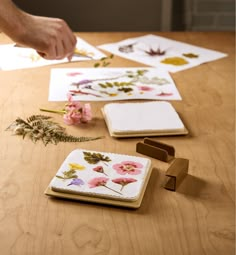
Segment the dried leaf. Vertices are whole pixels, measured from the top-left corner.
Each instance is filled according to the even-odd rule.
[[[112,160],[107,156],[105,156],[100,153],[95,153],[85,152],[84,150],[83,155],[84,153],[84,158],[87,162],[91,164],[95,164],[101,161],[103,161],[108,162]]]
[[[5,130],[10,130],[17,135],[21,135],[23,139],[27,136],[35,143],[41,139],[45,146],[49,143],[56,144],[60,142],[85,142],[100,139],[103,137],[77,137],[70,135],[66,134],[65,128],[61,127],[58,123],[51,121],[51,117],[42,115],[33,115],[26,119],[26,121],[20,118],[18,118]]]

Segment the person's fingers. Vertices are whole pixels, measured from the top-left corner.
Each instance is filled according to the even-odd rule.
[[[76,37],[67,25],[66,23],[67,36],[65,36],[63,42],[65,50],[66,56],[68,59],[70,61],[74,53],[75,47],[76,47],[77,39]]]
[[[66,30],[65,32],[67,33],[68,42],[69,40],[70,42],[74,48],[75,46],[77,41],[76,36],[75,36],[70,28],[67,23],[64,23],[65,27],[65,31]]]
[[[55,59],[61,59],[65,58],[65,57],[67,53],[65,48],[64,43],[63,41],[59,39],[59,41],[58,39],[56,43],[55,50],[56,55]]]
[[[72,53],[71,54],[67,56],[68,61],[71,61],[74,54],[74,52]]]
[[[70,61],[74,53],[75,47],[76,47],[77,39],[65,21],[58,19],[53,19],[51,25],[45,28],[47,28],[40,34],[48,34],[48,38],[49,39],[45,40],[41,36],[42,40],[38,42],[40,42],[38,49],[35,49],[38,51],[39,55],[46,59],[50,60],[55,59],[61,59],[66,58]]]
[[[45,59],[50,60],[56,59],[56,53],[57,55],[56,50],[57,52],[56,48],[57,47],[53,45],[55,44],[51,45],[52,46],[48,48],[43,51],[37,51],[38,54]]]

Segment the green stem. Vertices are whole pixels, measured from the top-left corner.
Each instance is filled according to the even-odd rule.
[[[40,111],[48,112],[55,113],[59,113],[64,114],[67,112],[64,110],[54,110],[41,108],[40,107]]]
[[[121,195],[123,194],[105,185],[103,186],[110,190],[119,194],[120,195]]]

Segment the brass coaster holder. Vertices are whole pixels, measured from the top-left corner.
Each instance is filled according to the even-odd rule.
[[[164,187],[165,188],[172,191],[176,191],[177,188],[184,179],[188,173],[189,161],[188,159],[180,158],[175,158],[175,149],[173,146],[153,140],[148,138],[144,138],[144,141],[142,142],[137,143],[136,148],[137,152],[148,156],[168,163],[172,160],[172,162],[166,172],[166,176],[165,180]]]

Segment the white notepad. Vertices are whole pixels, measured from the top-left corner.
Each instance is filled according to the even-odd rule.
[[[96,198],[102,198],[108,205],[109,203],[119,205],[120,201],[131,202],[139,202],[134,204],[125,204],[128,206],[139,206],[141,202],[151,171],[151,160],[147,158],[121,154],[93,151],[80,149],[76,149],[70,153],[62,164],[49,186],[50,189],[45,193],[49,195],[88,201],[97,202]],[[76,199],[75,195],[78,195]],[[115,203],[110,201],[116,201]]]
[[[129,103],[110,103],[105,105],[102,110],[110,135],[116,137],[146,136],[155,136],[172,135],[187,134],[188,132],[178,114],[173,106],[168,102],[160,102],[155,102]]]

